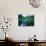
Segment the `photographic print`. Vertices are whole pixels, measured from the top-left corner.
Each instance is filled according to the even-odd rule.
[[[18,26],[34,26],[34,15],[26,15],[18,14]]]

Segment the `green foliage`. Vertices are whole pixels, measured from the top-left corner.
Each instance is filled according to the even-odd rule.
[[[34,16],[28,16],[26,17],[27,21],[27,25],[29,26],[33,26],[34,24]]]

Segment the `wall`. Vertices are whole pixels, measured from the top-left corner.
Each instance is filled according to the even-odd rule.
[[[44,29],[45,25],[45,17],[46,13],[44,12],[46,12],[46,8],[44,8],[45,6],[39,8],[35,8],[31,7],[28,0],[15,0],[17,1],[13,0],[0,0],[0,16],[3,17],[4,16],[9,17],[13,17],[13,20],[12,25],[10,31],[8,31],[8,35],[9,33],[10,37],[13,37],[13,39],[20,40],[26,40],[30,38],[28,37],[32,37],[35,33],[37,35],[37,39],[41,40],[45,40],[45,33],[46,35],[45,31],[45,27]],[[21,14],[19,13],[27,15],[25,14],[34,14],[35,18],[35,26],[33,27],[18,27],[18,14]],[[4,38],[3,39],[5,38],[1,36],[0,36],[0,39]],[[2,35],[1,32],[2,34],[2,30],[0,33],[0,35]],[[4,34],[5,33],[3,33],[3,34]]]

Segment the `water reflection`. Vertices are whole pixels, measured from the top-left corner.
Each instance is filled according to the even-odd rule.
[[[21,24],[20,26],[27,26],[27,19],[24,19]]]

